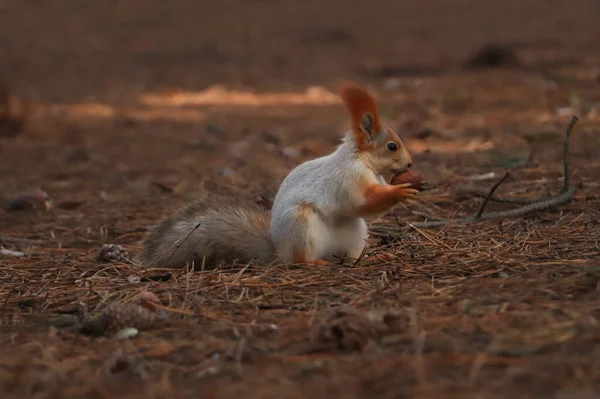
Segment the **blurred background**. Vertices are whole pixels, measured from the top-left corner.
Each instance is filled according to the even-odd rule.
[[[262,90],[300,90],[312,85],[328,85],[339,78],[380,79],[392,75],[419,76],[428,71],[448,72],[456,70],[474,50],[485,44],[496,43],[509,47],[534,68],[542,64],[591,64],[597,56],[599,4],[592,0],[563,1],[539,0],[500,2],[470,0],[349,2],[341,0],[222,0],[217,2],[163,1],[94,1],[67,0],[30,3],[14,0],[5,0],[0,8],[2,73],[18,93],[36,99],[59,102],[83,101],[92,97],[100,101],[135,101],[137,95],[167,88],[203,89],[220,83],[228,87]]]
[[[4,194],[39,188],[85,209],[111,199],[143,210],[172,203],[173,196],[199,196],[225,187],[249,187],[275,185],[295,164],[333,150],[343,130],[347,116],[334,91],[340,79],[354,80],[371,90],[379,102],[382,114],[401,133],[427,179],[440,187],[456,183],[461,176],[487,173],[493,168],[560,157],[564,127],[573,113],[585,119],[585,128],[576,140],[596,140],[600,97],[599,4],[596,0],[558,1],[553,0],[499,1],[456,0],[351,2],[339,0],[223,0],[208,2],[139,0],[121,1],[90,1],[72,0],[29,2],[6,0],[0,6],[0,80],[3,86],[0,162]],[[594,146],[581,146],[579,154],[594,159]],[[559,176],[561,164],[548,164]]]

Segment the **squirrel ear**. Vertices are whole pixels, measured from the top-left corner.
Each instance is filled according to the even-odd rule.
[[[377,135],[381,130],[381,126],[375,101],[371,95],[363,88],[355,83],[347,82],[343,82],[340,86],[340,96],[347,108],[351,117],[352,123],[352,128],[358,145],[360,149],[366,149],[369,144],[373,140],[373,136]]]

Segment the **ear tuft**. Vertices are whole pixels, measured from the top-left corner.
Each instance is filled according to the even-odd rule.
[[[340,86],[339,92],[341,98],[345,104],[351,117],[353,130],[359,145],[362,149],[372,140],[372,136],[380,132],[381,126],[377,109],[376,103],[372,96],[363,88],[355,83],[349,82],[343,82]]]

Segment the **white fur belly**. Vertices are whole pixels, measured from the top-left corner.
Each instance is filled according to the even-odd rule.
[[[334,261],[344,256],[353,258],[357,258],[360,254],[365,246],[368,235],[366,224],[363,219],[356,219],[356,220],[336,228],[327,228],[323,225],[316,231],[319,233],[313,236],[316,251],[318,258]]]

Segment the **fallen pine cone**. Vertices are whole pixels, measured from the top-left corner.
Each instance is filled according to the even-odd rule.
[[[123,246],[115,244],[104,244],[97,256],[97,261],[102,262],[106,262],[113,261],[127,263],[129,260],[129,253]]]
[[[156,313],[143,306],[133,303],[113,303],[105,308],[100,314],[84,321],[82,328],[82,332],[93,334],[112,335],[125,328],[134,328],[141,331],[155,328],[161,322],[162,318]]]
[[[355,308],[347,307],[335,309],[326,316],[313,332],[312,341],[312,346],[314,351],[327,351],[331,350],[352,351],[359,351],[372,341],[376,341],[386,334],[398,331],[404,329],[403,314],[396,311],[375,311],[365,312]]]

